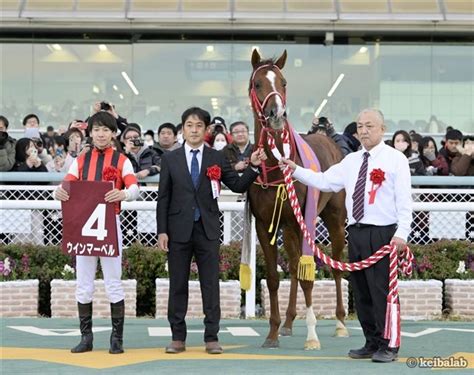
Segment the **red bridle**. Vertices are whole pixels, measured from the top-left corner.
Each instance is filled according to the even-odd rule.
[[[270,91],[261,102],[257,95],[255,85],[255,76],[258,71],[265,68],[276,69],[281,73],[280,68],[273,64],[266,64],[259,67],[253,71],[250,82],[250,95],[252,108],[256,114],[261,126],[259,141],[255,148],[263,147],[265,138],[271,138],[274,144],[274,138],[272,133],[277,132],[269,126],[269,117],[264,116],[264,111],[271,97],[278,96],[282,101],[283,106],[286,108],[286,95],[282,95],[277,91]],[[264,187],[270,185],[277,185],[285,181],[283,178],[269,182],[268,181],[268,173],[278,169],[278,164],[270,167],[266,165],[265,161],[262,161],[262,178],[258,177],[257,182]],[[289,133],[291,149],[291,159],[295,160],[295,148],[293,136],[289,130],[289,125],[287,121],[285,121],[284,131]]]
[[[268,93],[261,103],[256,92],[255,83],[255,79],[256,73],[260,70],[264,68],[276,69],[281,73],[279,67],[273,64],[266,64],[261,66],[254,70],[251,78],[250,85],[250,95],[252,107],[255,112],[256,113],[262,127],[264,128],[268,126],[268,120],[269,118],[264,115],[264,110],[269,101],[271,97],[276,96],[280,97],[282,101],[284,107],[286,107],[286,95],[282,95],[277,91],[272,91]]]

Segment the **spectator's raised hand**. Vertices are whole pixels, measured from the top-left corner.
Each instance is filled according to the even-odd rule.
[[[115,106],[111,103],[109,103],[110,107],[110,109],[106,111],[109,113],[116,119],[120,118],[119,117],[116,111],[115,110]]]

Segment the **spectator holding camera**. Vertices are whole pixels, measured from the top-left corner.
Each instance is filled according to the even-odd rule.
[[[230,143],[232,142],[232,139],[228,132],[225,122],[225,121],[222,117],[218,116],[217,116],[212,119],[211,123],[206,130],[204,141],[209,147],[213,147],[212,146],[211,144],[217,133],[223,133],[227,139],[227,142]]]
[[[344,157],[353,151],[352,150],[343,136],[335,132],[334,125],[330,122],[328,118],[324,117],[318,117],[320,118],[315,117],[313,120],[311,129],[308,132],[308,134],[319,134],[324,135],[329,137],[338,145],[342,152]]]
[[[159,173],[159,164],[160,158],[154,150],[148,146],[146,146],[141,138],[141,134],[137,127],[139,125],[131,123],[123,132],[121,136],[121,140],[125,146],[124,150],[126,155],[130,160],[137,178],[142,179],[146,177],[155,175]]]
[[[15,163],[15,145],[16,141],[11,137],[9,136],[8,131],[9,122],[7,118],[0,115],[0,172],[10,171],[13,167]]]
[[[128,125],[127,119],[124,118],[117,114],[114,104],[104,101],[100,102],[95,102],[93,108],[94,114],[99,112],[101,111],[105,111],[111,114],[116,120],[116,124],[118,129],[122,132],[125,130]]]
[[[88,136],[87,131],[88,126],[87,122],[83,122],[82,120],[74,120],[69,124],[68,129],[68,131],[72,129],[78,129],[82,134],[84,138]]]
[[[458,176],[474,176],[474,135],[464,136],[462,147],[458,147],[458,155],[455,156],[452,161],[451,168],[453,175]]]
[[[53,162],[46,165],[49,171],[67,172],[74,161],[78,156],[90,150],[91,145],[84,143],[85,138],[80,128],[71,126],[69,130],[65,134],[64,136],[55,140],[60,143],[55,150]],[[61,144],[64,139],[66,146],[62,147]]]
[[[47,168],[45,166],[42,162],[38,155],[38,150],[33,141],[29,138],[20,138],[16,143],[15,149],[16,153],[16,157],[15,164],[12,171],[27,172],[47,172]]]
[[[449,173],[449,169],[446,161],[439,153],[436,144],[435,140],[431,137],[427,136],[422,138],[419,146],[420,154],[420,158],[424,165],[427,175],[436,175],[447,176]]]
[[[42,138],[33,138],[31,139],[35,145],[37,150],[38,150],[38,156],[43,164],[45,165],[49,163],[53,158],[48,152],[48,151],[45,146],[44,142]]]

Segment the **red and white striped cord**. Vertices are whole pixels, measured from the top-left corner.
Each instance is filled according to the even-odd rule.
[[[408,246],[403,251],[398,259],[396,246],[390,245],[385,245],[368,258],[358,262],[351,263],[347,263],[336,261],[322,252],[315,244],[311,234],[308,232],[293,183],[292,174],[288,165],[283,172],[289,200],[295,216],[305,239],[315,255],[323,262],[333,268],[342,271],[358,271],[370,267],[382,259],[389,253],[389,292],[387,298],[387,304],[386,321],[384,337],[390,340],[389,347],[400,347],[400,315],[398,293],[398,270],[400,269],[405,276],[410,276],[412,272],[413,255]],[[273,153],[275,148],[279,154],[276,144],[270,133],[267,142]],[[282,142],[289,142],[289,137],[282,132]]]

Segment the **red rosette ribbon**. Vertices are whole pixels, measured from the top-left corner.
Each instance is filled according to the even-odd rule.
[[[102,180],[105,181],[111,181],[114,183],[114,187],[117,181],[119,176],[119,172],[118,169],[112,166],[107,166],[109,167],[104,168],[102,172]]]
[[[207,174],[206,174],[211,181],[211,187],[213,195],[213,198],[216,199],[219,197],[220,191],[221,168],[217,165],[213,165],[207,168]]]
[[[381,185],[384,180],[385,182],[385,172],[379,168],[375,168],[377,169],[373,169],[370,173],[370,180],[372,183],[371,189],[369,193],[369,204],[373,204],[375,201],[376,192]]]
[[[211,180],[215,180],[219,181],[221,178],[221,168],[217,165],[213,165],[207,168],[207,175]]]

